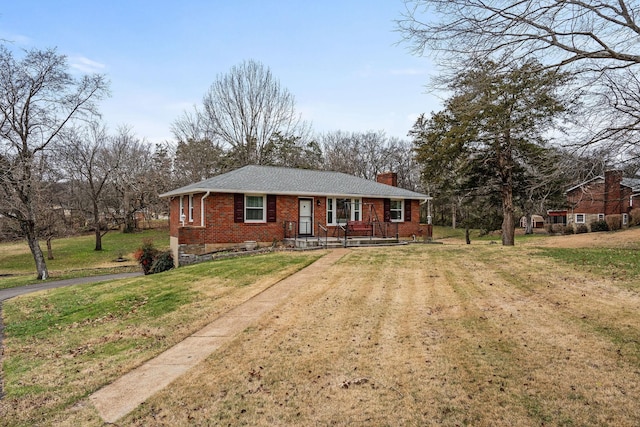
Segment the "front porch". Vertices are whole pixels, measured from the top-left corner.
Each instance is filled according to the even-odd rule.
[[[325,236],[322,237],[302,236],[296,237],[288,237],[283,240],[284,245],[301,249],[324,248],[356,247],[375,246],[405,245],[409,243],[405,241],[401,241],[396,237],[388,237],[356,236],[341,237]]]
[[[321,224],[316,224],[316,231],[312,232],[312,226],[308,226],[303,229],[308,230],[310,234],[301,234],[299,224],[295,221],[285,221],[283,225],[284,231],[283,243],[287,246],[298,248],[309,248],[320,247],[329,248],[344,247],[390,245],[407,244],[399,239],[398,223],[374,221],[370,222],[360,221],[351,221],[333,226],[325,226]]]

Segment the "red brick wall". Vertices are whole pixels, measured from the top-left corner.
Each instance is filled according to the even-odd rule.
[[[392,186],[397,187],[397,173],[391,172],[387,172],[385,173],[381,173],[377,175],[376,180],[379,184],[380,183]]]
[[[622,194],[621,189],[622,171],[612,171],[605,171],[605,198],[604,211],[605,215],[618,214],[622,213]]]
[[[577,213],[594,214],[605,213],[604,192],[604,183],[600,182],[594,183],[585,187],[580,187],[567,194],[567,200],[573,212]]]
[[[572,212],[576,213],[595,214],[604,214],[606,215],[628,213],[630,206],[629,200],[631,193],[631,188],[621,186],[621,172],[617,171],[607,171],[605,177],[605,182],[594,182],[584,187],[578,188],[567,194],[567,199]]]
[[[201,228],[200,205],[204,193],[194,194],[194,217],[192,223],[186,222],[182,228],[179,219],[179,197],[173,198],[170,203],[171,210],[170,217],[170,235],[178,238],[178,244],[195,244],[238,243],[250,240],[261,242],[271,242],[275,239],[281,241],[284,237],[283,225],[285,221],[298,222],[298,196],[277,196],[277,211],[276,222],[256,223],[234,223],[234,194],[212,193],[205,200],[205,227]],[[407,201],[411,206],[411,221],[398,223],[398,231],[401,237],[410,237],[415,234],[420,236],[419,212],[419,200]],[[326,225],[326,197],[308,197],[313,199],[314,235],[318,233],[318,224]],[[362,216],[363,221],[369,221],[370,213],[369,203],[373,204],[379,221],[384,221],[384,210],[383,199],[363,199]],[[184,196],[185,210],[188,219],[187,202],[188,198]],[[333,227],[329,232],[329,236],[333,236]],[[393,226],[389,230],[396,230]]]

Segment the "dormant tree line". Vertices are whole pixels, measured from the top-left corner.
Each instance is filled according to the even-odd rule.
[[[246,61],[217,78],[203,98],[203,103],[180,117],[172,124],[175,140],[153,146],[143,139],[138,138],[130,127],[122,126],[111,132],[100,120],[98,102],[109,94],[106,77],[98,74],[76,78],[69,73],[65,57],[54,50],[30,50],[19,57],[0,45],[0,238],[23,237],[29,244],[40,280],[48,277],[47,263],[39,242],[47,241],[48,259],[52,257],[51,239],[80,231],[92,231],[95,236],[95,250],[102,250],[102,236],[116,226],[127,232],[136,229],[136,213],[156,216],[167,213],[166,201],[160,200],[158,195],[178,186],[196,182],[247,164],[255,164],[335,170],[373,179],[379,171],[397,170],[404,186],[415,188],[419,184],[409,142],[387,137],[382,131],[350,132],[338,131],[312,136],[311,128],[297,116],[293,97],[263,65],[254,61]]]
[[[40,279],[49,275],[39,241],[65,231],[54,218],[71,205],[96,234],[96,250],[109,222],[121,223],[125,229],[133,228],[132,213],[158,203],[157,194],[172,187],[199,180],[249,163],[336,170],[370,179],[383,170],[396,170],[401,186],[427,191],[453,205],[451,217],[460,211],[467,222],[501,221],[503,244],[512,246],[517,213],[530,214],[560,202],[557,190],[572,179],[587,177],[623,159],[634,170],[640,126],[640,81],[637,77],[639,25],[636,20],[640,7],[637,0],[557,1],[405,0],[406,12],[397,22],[397,29],[416,54],[433,56],[443,71],[431,84],[449,94],[442,111],[419,117],[410,132],[411,142],[386,137],[383,132],[331,132],[316,136],[295,110],[294,98],[264,65],[248,60],[216,78],[200,104],[173,122],[174,143],[152,147],[124,126],[112,134],[100,124],[97,103],[109,93],[106,77],[98,74],[76,78],[69,73],[65,57],[52,50],[29,50],[19,60],[5,47],[0,45],[0,216],[14,223],[31,248]],[[584,149],[583,153],[566,151],[566,145]]]
[[[515,214],[538,212],[558,204],[563,194],[553,190],[569,182],[601,173],[604,168],[626,166],[632,173],[637,171],[640,122],[640,82],[638,78],[640,27],[638,20],[640,4],[637,0],[516,0],[405,0],[406,11],[397,22],[397,29],[414,54],[431,56],[442,71],[432,83],[433,87],[451,94],[441,111],[420,117],[411,132],[425,183],[430,183],[436,196],[464,212],[467,221],[477,225],[500,216],[503,245],[514,245]],[[487,215],[488,209],[478,209],[476,205],[500,206],[500,215]]]

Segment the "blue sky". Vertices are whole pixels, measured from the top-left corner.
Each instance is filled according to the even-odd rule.
[[[205,0],[161,1],[24,0],[5,3],[0,10],[0,38],[11,41],[14,48],[56,48],[67,57],[74,71],[105,73],[110,80],[112,96],[101,103],[102,117],[112,131],[121,124],[131,126],[137,136],[155,143],[172,139],[170,124],[185,111],[200,103],[203,96],[218,75],[228,72],[232,66],[248,59],[254,59],[264,64],[296,98],[297,109],[317,132],[383,130],[390,136],[405,138],[417,115],[441,109],[438,99],[426,92],[425,86],[434,70],[428,59],[412,56],[405,47],[396,45],[401,36],[394,31],[393,20],[399,18],[404,6],[402,0],[325,0],[321,1],[289,0]]]

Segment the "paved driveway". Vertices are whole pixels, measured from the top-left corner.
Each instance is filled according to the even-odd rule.
[[[114,280],[142,275],[141,271],[136,273],[124,273],[76,278],[57,281],[44,282],[0,290],[0,302],[16,296],[38,291],[73,285],[99,282],[103,281]]]

